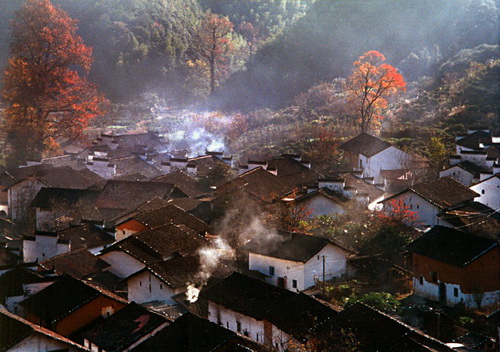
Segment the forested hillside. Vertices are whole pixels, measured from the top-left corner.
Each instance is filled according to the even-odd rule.
[[[436,76],[440,64],[464,48],[473,48],[483,43],[497,44],[499,40],[499,12],[494,0],[465,0],[449,1],[373,0],[369,1],[316,1],[304,17],[277,39],[260,50],[252,64],[252,69],[233,76],[219,96],[224,106],[251,107],[255,104],[281,106],[290,102],[292,98],[315,83],[348,75],[354,60],[369,49],[383,52],[389,62],[401,70],[406,79],[412,81],[424,75]]]
[[[368,1],[312,0],[54,0],[71,17],[78,21],[78,34],[92,50],[93,61],[88,77],[111,102],[108,115],[94,120],[94,129],[120,128],[129,131],[190,129],[208,116],[201,124],[213,137],[223,141],[228,151],[243,154],[271,153],[283,150],[323,158],[317,152],[319,144],[334,145],[334,139],[352,135],[358,131],[359,122],[349,98],[348,79],[360,57],[371,51],[380,53],[388,65],[401,74],[404,80],[399,93],[387,98],[371,130],[404,145],[413,144],[424,154],[426,140],[433,135],[451,143],[452,135],[463,131],[471,124],[483,124],[496,128],[499,122],[500,13],[498,0],[372,0]],[[9,23],[24,0],[0,1],[0,67],[7,67],[11,37]],[[212,30],[221,36],[211,41]],[[155,121],[167,115],[172,118]]]

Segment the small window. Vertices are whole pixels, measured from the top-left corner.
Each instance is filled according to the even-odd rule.
[[[419,284],[422,285],[424,284],[424,280],[423,276],[420,276],[419,279]]]
[[[275,267],[273,266],[269,266],[269,275],[274,276],[275,274]]]
[[[228,330],[229,328],[229,322],[226,322],[226,326]]]
[[[297,288],[297,280],[292,280],[292,286],[293,288]]]
[[[160,289],[163,290],[163,287],[161,283],[160,285]]]
[[[410,204],[410,210],[413,210],[413,204]]]
[[[237,323],[237,332],[241,332],[241,322],[237,321],[236,325]]]
[[[319,254],[318,256],[317,254],[317,260],[321,259],[320,258]]]
[[[480,192],[483,194],[485,194],[485,190],[484,189]]]
[[[454,293],[453,291],[454,297],[458,297],[458,288],[454,288]]]
[[[416,208],[419,209],[419,204],[418,205],[417,203]]]
[[[139,284],[141,288],[142,286],[142,281],[139,281]]]
[[[249,335],[249,333],[246,329],[243,333],[244,335],[248,337]]]

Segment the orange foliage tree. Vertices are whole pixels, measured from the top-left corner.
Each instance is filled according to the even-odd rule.
[[[402,75],[398,73],[396,68],[390,65],[385,63],[386,59],[384,55],[377,51],[373,50],[365,53],[358,60],[354,62],[354,67],[352,73],[348,78],[346,83],[349,101],[359,122],[359,126],[362,132],[368,132],[371,128],[373,124],[379,123],[382,118],[382,114],[387,107],[387,98],[406,89],[406,83]]]
[[[12,25],[11,57],[5,71],[2,97],[6,105],[5,118],[7,137],[14,150],[13,159],[37,158],[58,148],[58,139],[75,139],[81,137],[91,118],[105,113],[106,100],[98,91],[95,85],[87,81],[85,77],[88,73],[92,62],[92,49],[84,44],[81,37],[76,35],[77,28],[76,21],[72,19],[62,10],[56,7],[48,0],[28,0],[17,13]]]
[[[218,77],[224,76],[226,69],[226,61],[232,48],[231,43],[230,34],[233,30],[233,23],[226,17],[211,13],[207,13],[198,30],[198,34],[199,36],[197,46],[202,58],[208,62],[210,71],[210,93],[214,93]]]

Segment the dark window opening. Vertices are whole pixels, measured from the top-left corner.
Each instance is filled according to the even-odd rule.
[[[237,324],[237,332],[241,332],[241,323],[239,322],[235,323]]]
[[[292,286],[293,288],[297,288],[297,280],[292,280]]]
[[[454,288],[454,297],[458,297],[458,288]]]
[[[437,283],[438,281],[438,276],[437,272],[433,271],[431,273],[432,282]]]
[[[419,279],[419,284],[422,285],[424,284],[424,280],[423,276],[420,276]]]
[[[269,266],[269,275],[274,276],[275,274],[275,267],[273,266]]]

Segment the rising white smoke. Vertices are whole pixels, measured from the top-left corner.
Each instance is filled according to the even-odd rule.
[[[221,260],[229,260],[234,258],[235,254],[235,250],[228,245],[223,239],[219,237],[208,247],[205,247],[199,250],[198,253],[200,260],[200,271],[196,276],[194,282],[188,283],[186,294],[186,298],[189,303],[193,303],[197,301],[201,289],[208,281],[221,264]]]

